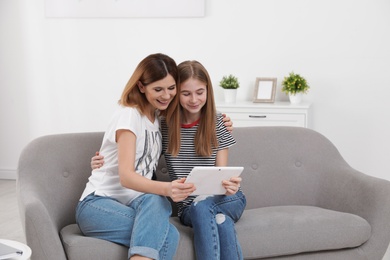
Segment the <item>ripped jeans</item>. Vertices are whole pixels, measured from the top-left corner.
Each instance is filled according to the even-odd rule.
[[[195,198],[191,205],[183,209],[180,219],[183,224],[193,228],[194,236],[194,243],[197,259],[218,260],[233,260],[243,259],[242,251],[235,230],[234,223],[238,221],[244,211],[246,204],[246,199],[244,194],[239,190],[235,195],[225,196],[226,195],[204,196],[199,196]]]

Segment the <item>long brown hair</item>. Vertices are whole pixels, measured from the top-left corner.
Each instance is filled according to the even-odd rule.
[[[178,74],[176,62],[168,56],[160,53],[152,54],[143,59],[138,65],[126,85],[122,93],[119,103],[124,106],[136,107],[142,114],[146,114],[146,108],[149,103],[144,94],[139,91],[138,82],[145,86],[154,82],[165,78],[168,74],[172,76],[177,84],[178,80]],[[179,103],[179,98],[177,94],[176,95],[169,105],[167,110],[161,111],[161,114],[171,117]]]
[[[179,85],[189,79],[196,79],[205,84],[207,91],[207,99],[205,104],[201,110],[201,115],[197,131],[194,142],[196,153],[201,156],[209,156],[213,153],[213,148],[217,148],[218,144],[216,133],[216,110],[212,85],[210,77],[207,71],[203,65],[197,61],[184,61],[178,65]],[[169,139],[168,152],[175,156],[177,155],[180,149],[180,132],[181,126],[178,122],[175,126],[172,121],[168,126],[171,130],[169,134]],[[177,91],[177,96],[179,96],[181,92]],[[179,109],[183,109],[181,105]],[[178,89],[180,89],[180,85]]]

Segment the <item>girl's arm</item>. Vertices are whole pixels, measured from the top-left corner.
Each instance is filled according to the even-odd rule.
[[[226,190],[225,196],[226,195],[232,195],[236,193],[239,189],[241,181],[242,180],[241,177],[233,177],[229,179],[231,180],[224,180],[222,183],[222,187],[223,185]],[[228,162],[228,148],[220,150],[217,152],[216,161],[216,166],[227,166]]]
[[[216,166],[227,166],[228,164],[228,148],[227,148],[217,151],[216,160]]]
[[[144,177],[135,172],[134,164],[135,166],[136,146],[136,136],[130,130],[118,130],[116,133],[116,141],[118,145],[118,168],[120,181],[122,186],[134,190],[145,193],[150,193],[165,196],[169,196],[174,201],[180,201],[184,199],[195,190],[194,184],[185,184],[183,180],[178,180],[171,182],[154,181]]]

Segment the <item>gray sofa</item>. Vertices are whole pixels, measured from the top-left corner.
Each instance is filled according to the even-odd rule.
[[[360,259],[381,260],[390,242],[390,182],[366,175],[352,168],[346,163],[332,143],[319,133],[305,128],[291,127],[246,127],[236,128],[233,134],[238,142],[230,151],[229,165],[244,166],[242,189],[247,197],[247,207],[236,228],[245,259],[326,259],[355,260]],[[103,133],[75,133],[40,137],[27,145],[20,157],[18,170],[17,191],[21,216],[28,244],[32,249],[32,260],[55,260],[126,259],[127,248],[110,242],[82,236],[75,222],[75,207],[90,174],[90,157],[99,149]],[[185,260],[195,259],[192,241],[192,230],[181,225],[174,215],[171,219],[180,232],[181,237],[176,259]],[[166,166],[162,157],[158,170],[158,178],[162,180],[168,179]]]

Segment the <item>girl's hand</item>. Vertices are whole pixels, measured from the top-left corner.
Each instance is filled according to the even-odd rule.
[[[92,170],[98,169],[103,166],[104,162],[104,156],[102,156],[98,153],[100,152],[96,152],[94,157],[91,158],[91,166]]]
[[[230,133],[233,131],[233,121],[231,121],[230,117],[227,117],[226,114],[222,114],[223,118],[223,121],[226,128]]]
[[[186,179],[187,178],[183,178],[171,182],[171,189],[169,197],[175,202],[177,202],[181,201],[185,199],[196,189],[193,183],[184,183]]]
[[[226,191],[225,195],[234,195],[239,189],[242,178],[240,177],[233,177],[229,179],[231,180],[224,180],[222,183],[223,187],[227,190]]]

